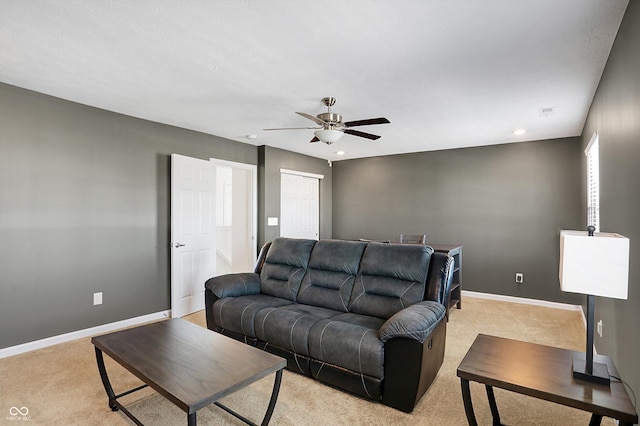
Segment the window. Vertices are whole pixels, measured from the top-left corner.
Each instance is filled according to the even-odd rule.
[[[596,232],[600,232],[599,201],[599,136],[597,132],[595,132],[585,151],[585,155],[587,156],[587,226],[592,225],[596,228]]]

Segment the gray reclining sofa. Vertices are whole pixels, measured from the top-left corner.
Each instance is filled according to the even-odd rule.
[[[446,335],[445,300],[452,279],[453,260],[445,254],[435,253],[430,246],[338,240],[313,240],[278,238],[263,247],[254,272],[223,275],[208,279],[205,284],[206,316],[208,328],[288,359],[288,369],[311,376],[320,381],[406,412],[411,412],[433,381],[443,361]]]

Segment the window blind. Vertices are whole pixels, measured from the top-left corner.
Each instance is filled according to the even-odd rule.
[[[596,131],[585,151],[587,158],[587,225],[592,225],[596,228],[596,232],[600,232],[599,201],[599,136]]]

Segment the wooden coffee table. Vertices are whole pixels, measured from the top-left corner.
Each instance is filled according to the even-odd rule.
[[[262,425],[267,425],[274,410],[282,378],[282,371],[286,366],[285,359],[244,344],[204,328],[180,319],[171,319],[92,338],[101,378],[108,397],[110,408],[115,411],[119,409],[139,425],[143,424],[119,402],[119,398],[148,386],[154,389],[187,413],[187,425],[196,425],[196,411],[213,403],[248,424],[255,425],[249,420],[216,401],[275,372],[276,376],[271,397]],[[104,363],[103,352],[108,355],[144,382],[144,385],[116,395],[110,383]]]
[[[619,425],[628,426],[638,422],[638,416],[628,396],[623,383],[616,379],[611,380],[611,387],[574,379],[572,375],[572,360],[574,355],[585,357],[585,353],[497,337],[479,334],[456,371],[460,378],[465,409],[469,425],[477,426],[473,409],[469,385],[469,380],[485,384],[494,425],[500,425],[500,419],[493,391],[493,386],[525,395],[590,412],[592,416],[590,425],[599,425],[603,416],[611,417],[620,421]],[[620,377],[611,358],[606,356],[594,356],[594,360],[605,363],[611,376]]]

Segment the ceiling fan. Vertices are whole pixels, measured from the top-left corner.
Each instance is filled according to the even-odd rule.
[[[352,127],[380,124],[387,124],[391,122],[387,119],[382,117],[377,118],[343,122],[341,115],[331,112],[331,107],[336,103],[336,98],[332,97],[326,97],[321,100],[327,106],[328,111],[315,116],[304,112],[296,112],[296,113],[318,124],[320,127],[279,128],[262,129],[265,130],[281,130],[304,129],[317,129],[314,133],[314,138],[309,142],[316,142],[320,141],[329,145],[339,140],[345,133],[348,134],[373,140],[378,140],[380,136],[352,129]]]

